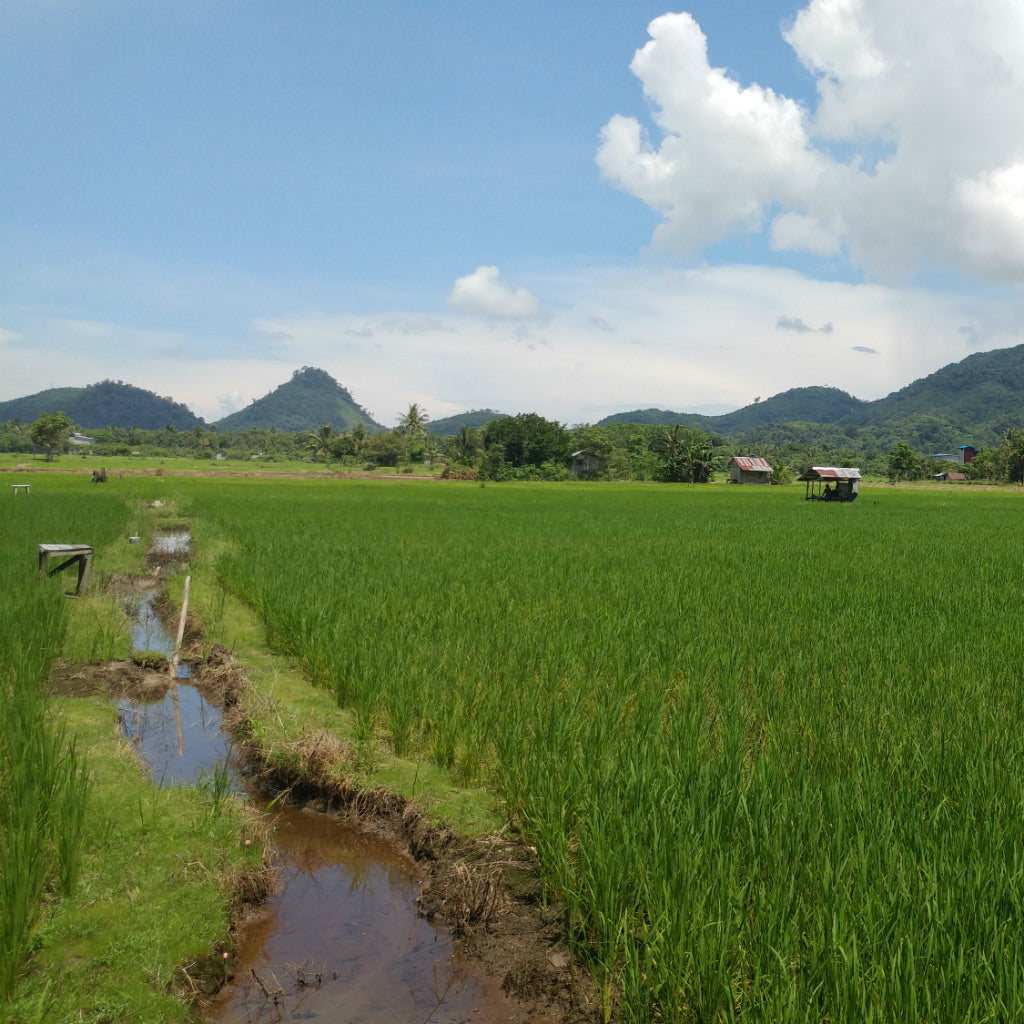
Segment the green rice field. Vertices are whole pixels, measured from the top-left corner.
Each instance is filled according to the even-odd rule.
[[[615,1014],[626,1021],[1005,1021],[1024,1018],[1024,612],[1024,497],[1018,492],[867,489],[853,506],[806,503],[798,488],[444,484],[314,481],[195,481],[189,511],[200,543],[227,545],[216,564],[224,583],[258,610],[271,645],[292,657],[367,729],[384,728],[395,753],[443,765],[465,784],[489,786],[539,854],[551,896],[564,906],[568,941],[593,969]]]
[[[260,616],[268,645],[294,659],[323,690],[323,701],[352,711],[357,737],[494,794],[507,819],[537,848],[551,905],[563,908],[566,943],[593,969],[610,1018],[631,1022],[967,1022],[1024,1020],[1024,500],[1023,492],[865,487],[854,505],[804,502],[802,487],[446,483],[430,481],[163,478],[144,484],[192,525],[198,559],[214,558],[219,581]],[[1,653],[14,661],[22,643],[40,654],[25,678],[44,676],[64,612],[48,588],[37,588],[18,628]],[[102,504],[101,521],[74,520],[76,537],[125,529],[141,482],[113,481],[104,492],[82,490],[75,516]],[[39,522],[0,520],[4,547],[39,540]],[[47,848],[53,889],[60,889],[60,856],[52,830],[39,840]],[[5,567],[5,601],[20,586]]]

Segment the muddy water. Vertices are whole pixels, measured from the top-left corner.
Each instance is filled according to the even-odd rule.
[[[252,921],[239,931],[233,981],[220,994],[210,1012],[215,1021],[261,1024],[303,1020],[355,1024],[450,1024],[465,1022],[504,1024],[517,1020],[495,983],[477,977],[459,957],[451,936],[419,917],[415,903],[420,884],[414,865],[390,846],[350,830],[331,817],[278,803],[264,809],[273,825],[281,885]],[[176,686],[181,723],[180,735],[172,693],[152,705],[118,702],[124,728],[160,784],[206,784],[225,775],[233,792],[246,789],[230,764],[230,740],[221,729],[220,713],[193,686],[181,682]],[[139,607],[147,619],[142,649],[163,651],[174,644],[153,613],[151,599]]]
[[[376,1024],[482,1022],[506,1022],[514,1020],[496,988],[476,979],[459,959],[450,937],[418,916],[415,904],[419,883],[410,864],[383,843],[355,834],[327,816],[287,807],[273,811],[278,850],[283,859],[282,885],[260,915],[240,933],[235,983],[222,992],[212,1011],[215,1020],[261,1024],[298,1020]]]

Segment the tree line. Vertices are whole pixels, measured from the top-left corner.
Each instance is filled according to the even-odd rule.
[[[81,451],[98,456],[144,456],[284,462],[307,461],[341,468],[408,469],[423,464],[451,475],[489,480],[590,478],[705,483],[726,471],[731,457],[739,454],[764,456],[774,468],[773,482],[787,483],[811,465],[848,465],[891,480],[926,479],[950,468],[950,463],[916,451],[910,440],[898,440],[882,451],[874,434],[860,439],[826,425],[788,424],[760,430],[757,437],[731,438],[680,425],[613,423],[601,426],[566,426],[533,413],[499,417],[480,427],[464,426],[448,436],[428,433],[429,415],[415,402],[390,431],[371,433],[361,424],[340,433],[327,424],[314,431],[288,432],[266,427],[224,432],[203,424],[184,431],[171,425],[155,430],[111,426],[89,432],[93,443]],[[43,413],[32,425],[13,420],[0,424],[0,450],[12,453],[44,453],[48,459],[68,450],[73,423],[65,413]],[[1024,481],[1024,427],[1009,427],[998,445],[981,448],[971,463],[956,468],[971,479],[1011,482]]]

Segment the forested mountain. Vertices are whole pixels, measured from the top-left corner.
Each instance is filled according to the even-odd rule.
[[[86,431],[110,426],[156,430],[170,425],[180,430],[187,430],[203,424],[203,420],[195,415],[183,404],[120,381],[105,380],[82,388],[58,388],[0,403],[0,423],[18,419],[29,424],[44,413],[65,412],[77,427]]]
[[[612,415],[601,420],[598,425],[626,422],[667,425],[681,424],[728,435],[743,433],[762,425],[786,422],[836,423],[858,413],[867,404],[836,388],[818,386],[793,389],[729,413],[715,416],[655,409],[649,409]]]
[[[384,430],[355,401],[349,391],[340,385],[325,371],[308,366],[294,372],[290,380],[243,409],[215,423],[219,431],[236,431],[257,428],[276,428],[281,431],[292,432],[316,429],[326,424],[338,431],[345,431],[359,424],[371,432]]]
[[[827,435],[834,444],[849,440],[881,449],[902,439],[920,449],[945,450],[962,443],[995,444],[1009,428],[1024,425],[1024,344],[1016,347],[971,355],[878,400],[865,403],[836,388],[814,387],[793,389],[727,414],[716,416],[652,409],[621,413],[603,419],[599,425],[625,422],[670,425],[679,424],[754,443],[807,443],[809,438]]]
[[[601,420],[597,426],[631,423],[690,427],[744,444],[810,444],[849,445],[860,451],[887,451],[895,442],[906,441],[919,451],[947,451],[960,444],[991,445],[999,442],[1006,430],[1024,425],[1024,344],[1012,348],[974,354],[914,382],[884,398],[866,403],[834,387],[798,387],[724,415],[712,416],[651,408],[616,414]],[[0,423],[17,420],[30,424],[43,412],[65,412],[80,430],[97,430],[105,426],[187,430],[203,424],[186,406],[118,381],[105,381],[82,388],[60,388],[0,403]],[[215,424],[221,432],[268,429],[284,432],[314,431],[327,424],[340,433],[360,424],[371,433],[384,431],[354,400],[351,394],[323,370],[304,367],[271,393]],[[434,436],[458,435],[462,427],[481,428],[504,415],[484,408],[428,422],[425,429]]]
[[[442,436],[458,434],[462,427],[481,428],[491,421],[503,418],[506,414],[489,409],[473,410],[468,412],[428,421],[425,427],[428,433]]]
[[[1024,344],[1012,348],[974,354],[957,363],[949,365],[875,402],[866,403],[861,415],[847,421],[858,425],[892,424],[916,417],[935,416],[977,432],[982,439],[997,439],[1007,428],[1024,425]]]

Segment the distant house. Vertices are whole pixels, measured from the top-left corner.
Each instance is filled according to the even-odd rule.
[[[963,445],[958,448],[959,458],[959,462],[964,465],[969,464],[977,453],[977,449],[972,445]]]
[[[594,476],[603,470],[606,462],[604,458],[586,450],[582,449],[572,453],[572,461],[570,465],[570,472],[576,477]]]
[[[767,484],[773,469],[764,458],[753,456],[736,456],[729,462],[729,482],[743,484]]]
[[[942,472],[934,476],[934,479],[941,481],[958,482],[965,482],[967,478],[966,478],[965,474],[957,472]]]
[[[72,432],[68,439],[70,444],[78,446],[84,446],[91,445],[95,443],[94,439],[78,432]]]
[[[859,469],[850,467],[812,467],[797,479],[806,482],[805,500],[813,500],[851,502],[857,498],[860,475]]]
[[[931,456],[932,459],[939,461],[960,462],[961,460],[957,454],[949,453],[933,453]]]

